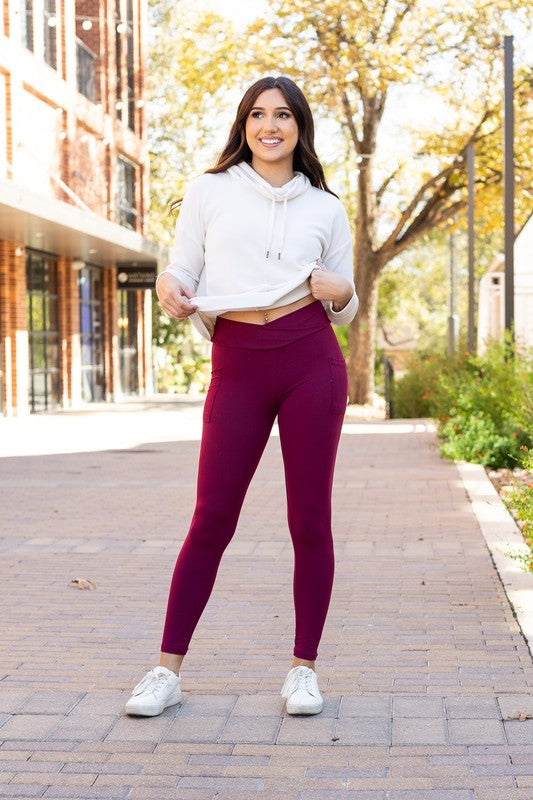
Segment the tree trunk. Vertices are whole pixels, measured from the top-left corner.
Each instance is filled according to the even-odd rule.
[[[374,374],[377,298],[377,268],[375,255],[371,253],[358,253],[356,247],[356,258],[355,283],[360,305],[356,316],[351,324],[349,334],[348,365],[348,385],[349,403],[354,404],[364,404],[371,403],[374,390]]]
[[[351,325],[349,335],[348,372],[348,386],[349,402],[353,404],[366,404],[372,402],[374,390],[374,370],[377,303],[377,277],[381,265],[376,250],[376,238],[377,198],[372,179],[375,148],[378,125],[384,110],[385,94],[379,92],[371,96],[363,97],[362,139],[358,141],[357,132],[353,127],[353,138],[355,149],[360,155],[357,181],[358,185],[355,245],[355,285],[360,304],[357,314]]]

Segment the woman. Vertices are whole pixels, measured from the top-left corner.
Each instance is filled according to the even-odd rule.
[[[324,707],[314,666],[330,600],[334,570],[334,553],[331,528],[331,494],[336,453],[347,399],[347,368],[331,324],[344,325],[354,318],[359,304],[353,281],[351,234],[347,215],[337,196],[328,189],[315,149],[312,113],[302,92],[288,77],[266,77],[253,84],[242,97],[227,143],[216,166],[191,182],[180,206],[171,265],[158,277],[156,288],[162,309],[172,318],[190,320],[204,337],[213,341],[211,381],[204,406],[196,505],[188,534],[179,553],[171,584],[159,663],[135,688],[125,708],[128,714],[153,716],[182,701],[180,668],[194,630],[212,590],[220,560],[235,531],[245,494],[277,417],[285,472],[289,527],[295,554],[293,586],[296,624],[294,658],[281,692],[289,714],[318,714]]]

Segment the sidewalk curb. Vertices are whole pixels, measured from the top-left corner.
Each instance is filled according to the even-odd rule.
[[[529,552],[520,531],[485,471],[483,465],[464,462],[455,462],[481,531],[491,555],[509,601],[530,651],[533,656],[533,574],[524,572],[516,561],[504,554],[508,551],[515,552]]]

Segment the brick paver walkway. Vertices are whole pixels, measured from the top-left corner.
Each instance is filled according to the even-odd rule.
[[[339,451],[335,487],[336,580],[317,667],[327,706],[318,717],[288,717],[279,693],[291,660],[293,629],[291,573],[292,549],[286,525],[283,476],[278,437],[272,436],[249,491],[235,537],[223,559],[214,593],[197,629],[182,670],[185,704],[151,719],[127,718],[122,709],[132,687],[156,660],[171,569],[194,505],[200,407],[196,404],[187,424],[197,431],[171,443],[146,434],[146,445],[97,452],[0,459],[1,512],[0,797],[175,800],[533,800],[533,719],[512,719],[516,712],[533,713],[533,665],[477,525],[455,466],[439,458],[433,432],[424,423],[392,422],[346,425]],[[68,583],[79,576],[94,580],[97,589],[81,591]],[[166,412],[170,439],[177,414]],[[130,415],[129,425],[138,428],[140,417]],[[145,412],[142,423],[149,430],[151,412]]]

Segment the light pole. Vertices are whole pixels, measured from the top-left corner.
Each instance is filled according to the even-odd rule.
[[[450,280],[449,303],[448,330],[448,344],[447,351],[448,355],[453,355],[457,348],[459,322],[457,312],[457,265],[456,252],[455,233],[453,227],[457,218],[454,218],[450,232],[449,239],[449,274]]]
[[[468,351],[474,354],[476,345],[475,316],[474,260],[474,154],[474,146],[471,142],[466,149],[468,188]]]
[[[511,338],[514,342],[514,118],[513,95],[513,35],[505,35],[504,40],[504,179],[504,252],[505,286],[505,328]]]

